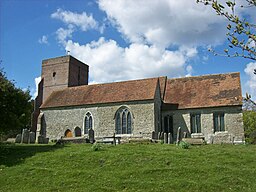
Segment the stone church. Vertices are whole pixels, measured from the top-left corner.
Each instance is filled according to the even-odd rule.
[[[162,133],[171,133],[174,142],[177,137],[177,131],[180,126],[181,132],[181,136],[185,135],[190,138],[202,138],[208,143],[218,143],[243,142],[244,138],[244,134],[242,118],[242,99],[239,73],[232,73],[168,79],[167,76],[151,78],[110,83],[88,85],[89,66],[69,55],[65,56],[43,60],[42,67],[41,81],[39,84],[38,96],[35,100],[35,107],[33,115],[32,130],[36,132],[36,135],[46,137],[52,140],[58,139],[64,137],[88,137],[88,131],[93,128],[95,135],[95,139],[115,135],[123,139],[134,138],[146,138],[150,139]]]

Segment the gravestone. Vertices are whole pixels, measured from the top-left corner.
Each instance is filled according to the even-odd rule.
[[[152,131],[152,139],[156,139],[156,135],[155,131]]]
[[[49,138],[45,138],[44,136],[38,136],[38,144],[48,144],[49,140]]]
[[[164,143],[167,144],[168,142],[167,133],[164,133]]]
[[[168,144],[171,144],[172,142],[172,137],[171,133],[168,133]]]
[[[15,139],[15,143],[21,143],[21,140],[22,134],[18,134]]]
[[[95,139],[94,138],[94,130],[93,129],[89,129],[89,130],[88,134],[90,143],[94,143]]]
[[[161,137],[160,135],[162,141],[164,138],[164,134],[165,133],[161,132]]]
[[[29,142],[29,130],[27,129],[23,129],[22,132],[21,143],[23,143],[28,144]]]
[[[158,140],[161,140],[161,132],[158,132]]]
[[[178,145],[180,141],[180,135],[181,129],[182,128],[178,127],[177,134],[176,144]]]
[[[183,132],[183,138],[187,138],[187,132]]]
[[[35,142],[35,133],[34,132],[30,132],[29,135],[29,143],[34,144]]]

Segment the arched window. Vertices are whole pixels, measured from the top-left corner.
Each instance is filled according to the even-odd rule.
[[[75,130],[75,137],[81,137],[81,129],[78,127],[76,127]]]
[[[130,111],[126,108],[122,108],[118,110],[115,117],[116,134],[131,134],[132,132],[132,116]]]
[[[67,129],[64,134],[66,138],[67,137],[73,137],[73,135],[70,129]]]
[[[89,129],[92,129],[93,127],[93,121],[91,113],[88,112],[85,117],[84,122],[85,120],[84,125],[84,134],[88,134],[89,133]]]

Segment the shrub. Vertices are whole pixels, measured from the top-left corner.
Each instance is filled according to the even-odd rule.
[[[94,151],[98,151],[102,149],[102,145],[100,145],[100,144],[96,142],[96,143],[93,144],[91,148],[93,152]]]
[[[190,145],[189,143],[184,141],[180,141],[179,144],[179,146],[183,149],[188,149]]]
[[[243,120],[245,132],[245,136],[246,140],[247,143],[256,144],[256,112],[252,111],[247,111],[243,112]]]

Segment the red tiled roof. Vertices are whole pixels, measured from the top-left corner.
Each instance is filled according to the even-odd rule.
[[[191,77],[171,79],[168,79],[167,82],[164,100],[164,103],[174,104],[178,104],[178,109],[194,108],[209,107],[219,106],[240,105],[242,104],[242,99],[240,83],[240,73],[230,73],[228,74],[207,75],[205,76]]]
[[[153,100],[155,96],[156,86],[157,86],[158,78],[149,78],[151,79],[136,80],[120,82],[102,84],[88,85],[81,86],[71,87],[58,91],[53,92],[49,97],[43,104],[41,108],[57,107],[66,106],[75,106],[91,104],[110,103],[132,101]]]

